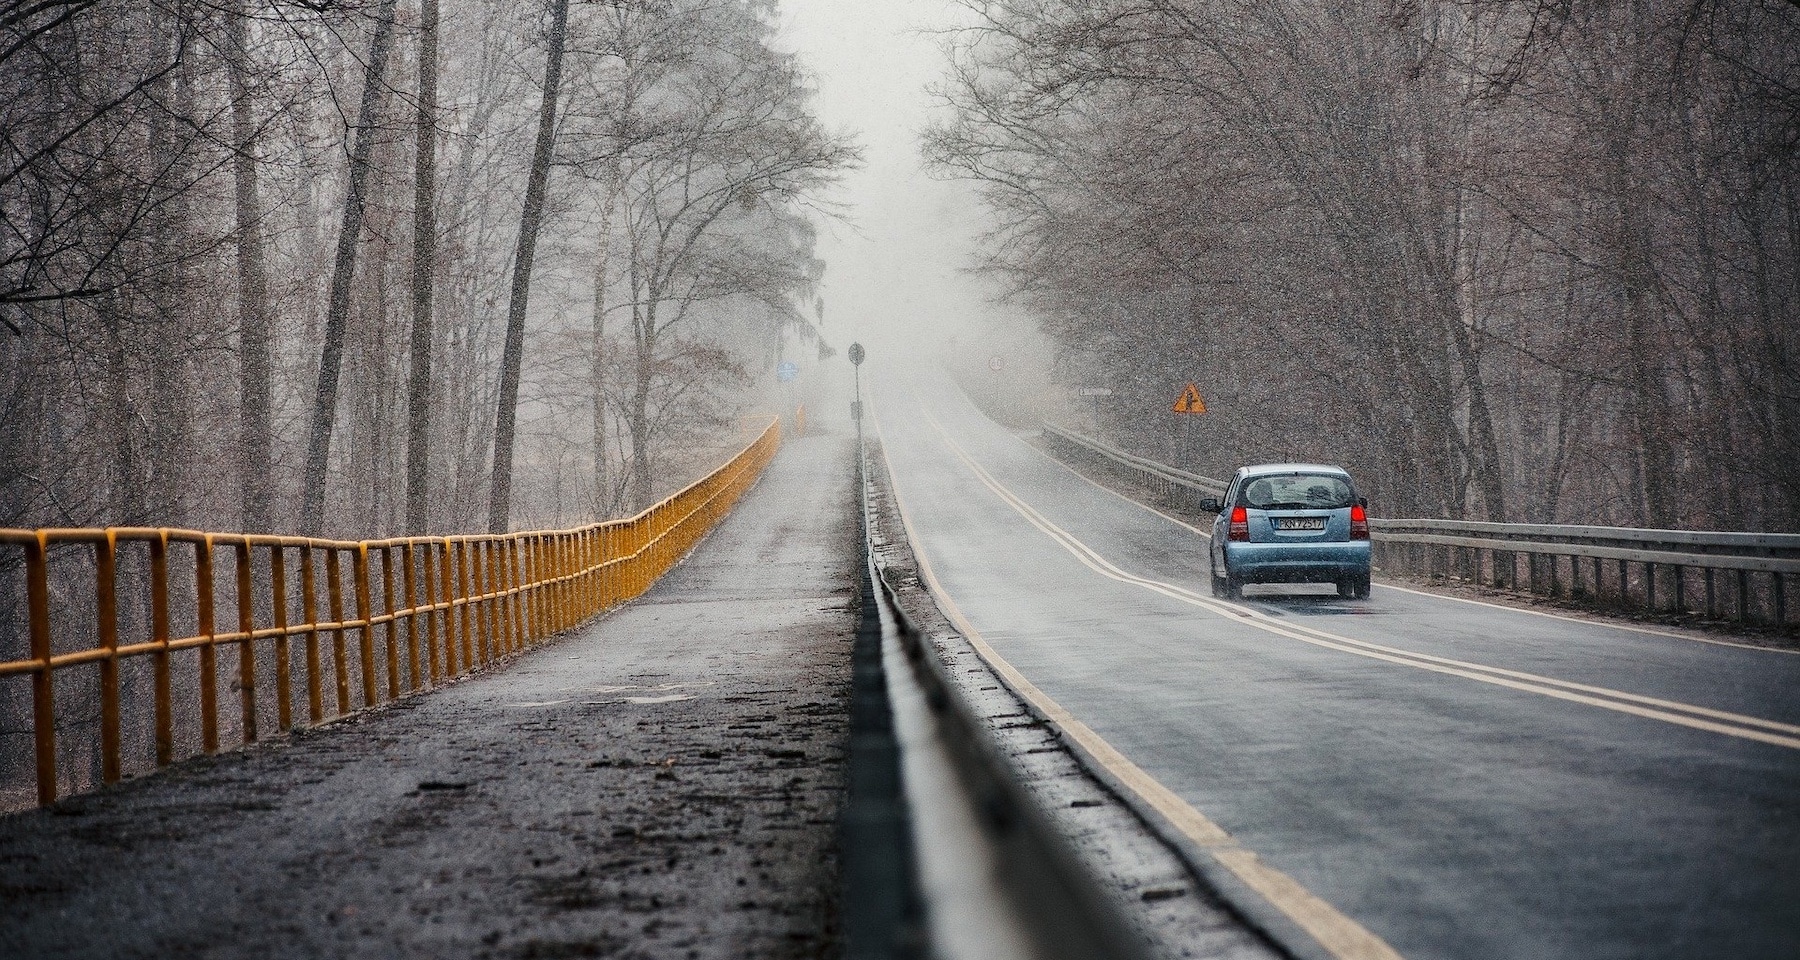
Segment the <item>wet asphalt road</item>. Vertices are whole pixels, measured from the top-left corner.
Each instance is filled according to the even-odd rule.
[[[648,596],[505,667],[436,692],[262,747],[178,766],[157,776],[0,820],[0,957],[552,957],[789,958],[836,956],[837,813],[841,800],[853,580],[859,556],[852,507],[851,439],[842,434],[793,439],[729,519]]]
[[[1004,658],[1144,769],[1251,849],[1410,958],[1677,957],[1793,958],[1800,949],[1800,695],[1800,655],[1714,644],[1377,586],[1369,602],[1298,596],[1305,588],[1255,588],[1240,609],[1210,604],[1203,538],[1086,482],[981,416],[940,373],[877,370],[873,405],[899,492],[929,562],[962,612]],[[1198,603],[1145,587],[1143,577],[1202,596]]]

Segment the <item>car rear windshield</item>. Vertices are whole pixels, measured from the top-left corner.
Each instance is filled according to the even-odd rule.
[[[1347,478],[1339,475],[1298,473],[1257,477],[1244,485],[1242,497],[1243,505],[1253,509],[1271,510],[1288,509],[1338,509],[1350,506],[1353,502],[1354,492]]]

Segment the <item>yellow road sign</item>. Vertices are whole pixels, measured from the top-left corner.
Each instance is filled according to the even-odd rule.
[[[1196,384],[1189,382],[1171,409],[1177,413],[1201,414],[1207,412],[1206,406],[1197,388]]]

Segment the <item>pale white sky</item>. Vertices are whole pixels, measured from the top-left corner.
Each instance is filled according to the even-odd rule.
[[[834,195],[854,222],[824,226],[819,251],[828,264],[824,287],[826,340],[842,351],[850,340],[887,341],[892,337],[936,341],[965,330],[989,312],[978,280],[958,273],[969,261],[981,213],[971,184],[933,180],[923,172],[917,136],[931,115],[925,87],[941,74],[943,61],[936,37],[923,32],[955,22],[957,7],[946,0],[782,0],[783,42],[798,53],[818,80],[817,112],[827,128],[852,132],[865,149],[866,167],[849,175]]]

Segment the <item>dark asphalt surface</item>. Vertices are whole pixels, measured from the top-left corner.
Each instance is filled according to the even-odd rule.
[[[858,556],[852,505],[851,439],[841,434],[792,440],[732,516],[644,598],[500,669],[382,710],[251,750],[178,766],[159,775],[37,811],[0,817],[0,957],[453,957],[788,958],[836,956],[837,826],[847,714],[850,601]]]
[[[1268,623],[1328,632],[1339,650],[1260,629],[1243,617],[1104,576],[986,487],[952,449],[951,440],[1010,493],[1121,570],[1207,595],[1204,539],[1092,485],[982,417],[938,372],[877,371],[874,408],[898,489],[934,570],[965,615],[1004,658],[1140,766],[1273,865],[1411,958],[1672,957],[1796,958],[1800,944],[1800,750],[1624,711],[1697,718],[1693,706],[1791,725],[1800,719],[1800,655],[1733,647],[1378,587],[1369,602],[1297,596],[1303,589],[1271,588],[1243,604]],[[1545,695],[1560,681],[1603,688],[1602,706]],[[1456,660],[1485,680],[1422,669],[1418,654]],[[1489,667],[1534,675],[1515,689]],[[1390,647],[1400,662],[1372,657],[1362,642]],[[1672,708],[1621,699],[1619,693],[1676,702]]]

